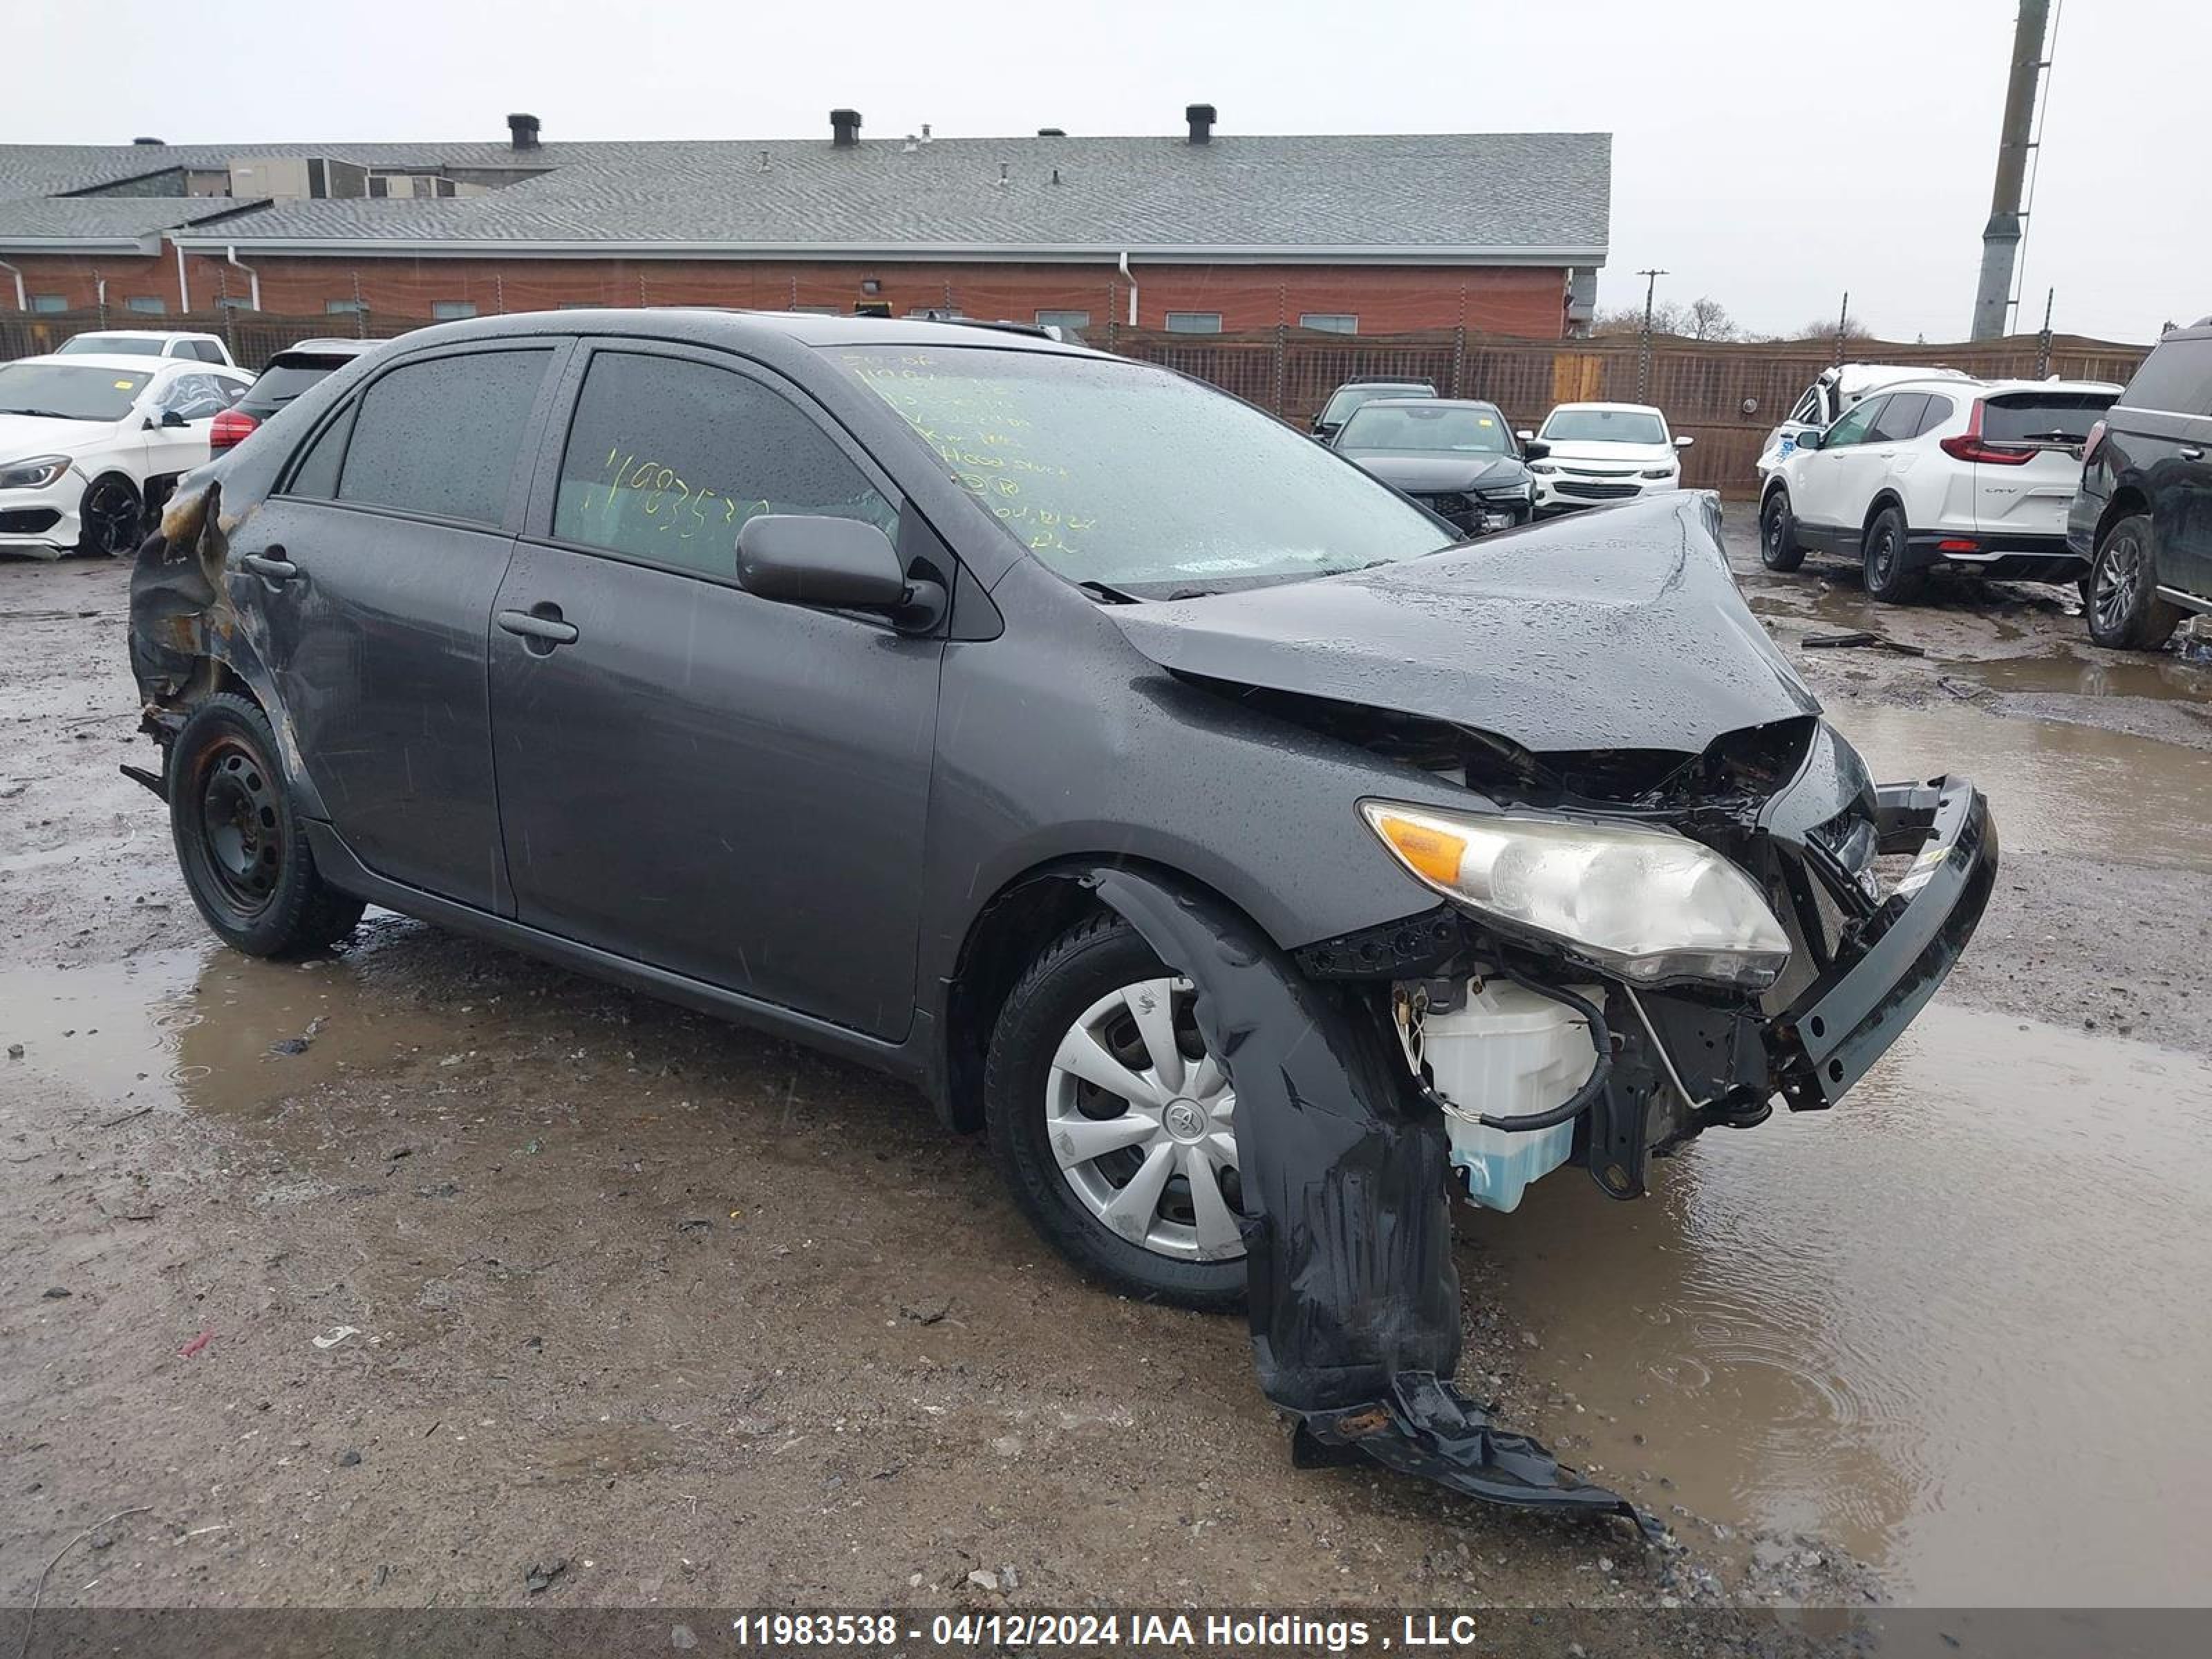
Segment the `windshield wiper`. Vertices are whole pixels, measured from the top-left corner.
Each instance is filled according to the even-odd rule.
[[[1085,580],[1073,584],[1080,591],[1100,603],[1121,605],[1142,603],[1138,596],[1097,580]]]
[[[36,417],[75,420],[94,419],[98,417],[69,414],[60,411],[40,408],[21,407],[0,408],[0,414],[21,415]]]

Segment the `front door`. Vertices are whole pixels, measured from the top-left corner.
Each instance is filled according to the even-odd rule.
[[[491,756],[486,653],[493,599],[507,567],[527,470],[519,472],[555,350],[539,346],[444,354],[404,362],[380,375],[323,427],[271,496],[234,530],[228,568],[234,603],[264,620],[261,640],[278,695],[278,737],[291,740],[339,836],[369,869],[396,881],[492,911],[507,908]]]
[[[1791,509],[1800,523],[1826,532],[1847,528],[1850,534],[1834,544],[1839,550],[1855,550],[1859,520],[1851,515],[1850,503],[1859,473],[1857,452],[1866,441],[1872,422],[1887,399],[1880,397],[1865,399],[1827,428],[1819,449],[1798,452],[1791,490]]]
[[[561,936],[882,1037],[902,1037],[911,1022],[925,822],[943,641],[902,635],[880,620],[757,599],[736,584],[735,538],[745,519],[762,513],[827,514],[864,519],[896,533],[900,516],[890,484],[795,392],[724,356],[631,343],[599,346],[585,363],[556,478],[542,479],[530,522],[497,599],[490,657],[492,717],[501,812],[519,920]]]

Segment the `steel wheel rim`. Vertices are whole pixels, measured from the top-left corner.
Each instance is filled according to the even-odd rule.
[[[1771,560],[1780,556],[1782,550],[1782,521],[1784,509],[1778,501],[1769,504],[1764,526],[1764,544]]]
[[[270,904],[282,874],[281,822],[274,781],[266,765],[244,744],[226,739],[212,751],[201,775],[199,817],[207,870],[226,902],[244,916],[256,916]]]
[[[93,485],[80,511],[95,548],[112,556],[130,550],[134,546],[140,506],[134,493],[129,487],[112,478]]]
[[[1164,976],[1121,987],[1090,1004],[1065,1032],[1050,1065],[1042,1103],[1049,1145],[1071,1191],[1097,1223],[1150,1254],[1195,1263],[1237,1260],[1244,1254],[1240,1223],[1241,1196],[1234,1132],[1235,1093],[1227,1073],[1200,1041],[1189,1014],[1195,994],[1189,980]]]
[[[1877,532],[1872,562],[1872,575],[1875,586],[1888,586],[1893,574],[1896,552],[1896,535],[1893,527],[1886,524]]]
[[[2133,610],[2142,578],[2142,552],[2132,533],[2113,536],[2098,564],[2092,597],[2094,619],[2099,629],[2108,635],[2118,632]]]

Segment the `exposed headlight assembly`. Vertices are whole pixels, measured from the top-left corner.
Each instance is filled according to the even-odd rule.
[[[0,489],[43,489],[58,482],[71,465],[69,457],[61,454],[39,457],[0,465]]]
[[[1528,471],[1533,474],[1550,475],[1557,472],[1559,467],[1553,463],[1539,461],[1528,463]]]
[[[1424,884],[1480,915],[1559,942],[1586,961],[1635,982],[1705,980],[1759,989],[1771,984],[1789,959],[1790,943],[1753,882],[1735,864],[1688,838],[1667,831],[1553,819],[1463,814],[1368,799],[1359,805],[1365,821],[1405,868]]]
[[[1639,473],[1641,477],[1650,480],[1663,479],[1674,476],[1676,470],[1673,465],[1645,469]]]

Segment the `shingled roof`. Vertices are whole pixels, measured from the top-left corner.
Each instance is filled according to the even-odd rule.
[[[183,245],[291,253],[842,255],[1053,259],[1133,255],[1219,258],[1595,265],[1606,257],[1610,181],[1609,135],[1568,134],[1215,137],[1207,144],[1162,137],[874,139],[842,147],[824,140],[562,143],[526,149],[489,143],[116,147],[0,146],[0,245],[94,203],[125,219],[136,204],[147,223],[164,211],[153,198],[74,197],[75,210],[52,201],[61,191],[112,189],[173,167],[213,170],[254,155],[313,155],[427,172],[498,168],[530,175],[484,195],[421,199],[279,200],[199,228],[180,216],[172,238]]]

